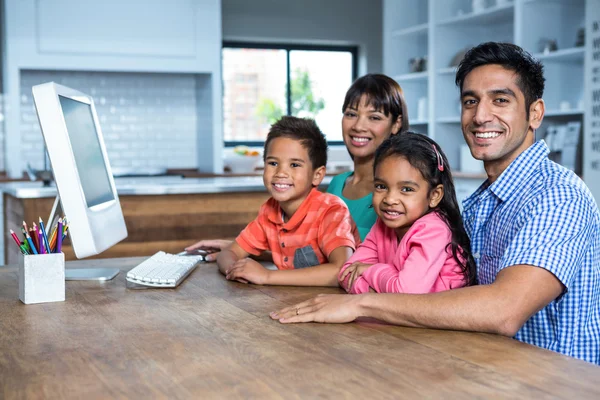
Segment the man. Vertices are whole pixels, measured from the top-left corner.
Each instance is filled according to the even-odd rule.
[[[544,87],[543,67],[521,48],[510,43],[483,43],[470,50],[460,64],[456,78],[461,93],[462,107],[461,123],[464,137],[474,157],[483,161],[489,179],[464,202],[463,218],[477,265],[479,285],[443,292],[423,295],[393,294],[336,295],[320,296],[273,313],[271,317],[285,323],[313,321],[339,323],[352,321],[359,317],[374,317],[397,325],[497,333],[600,365],[600,214],[591,193],[577,175],[547,159],[549,151],[544,141],[535,142],[535,131],[541,125],[545,110],[542,98]]]

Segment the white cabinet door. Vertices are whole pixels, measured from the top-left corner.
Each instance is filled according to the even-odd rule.
[[[19,68],[172,72],[211,72],[219,69],[221,41],[221,17],[219,0],[63,0],[6,0],[7,41],[19,44]]]

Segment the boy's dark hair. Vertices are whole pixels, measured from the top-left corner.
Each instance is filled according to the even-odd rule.
[[[458,67],[455,83],[460,88],[461,94],[463,89],[463,84],[468,74],[474,69],[480,66],[495,64],[503,67],[516,73],[518,77],[516,84],[524,94],[526,110],[526,118],[529,119],[529,110],[532,103],[537,100],[542,98],[545,84],[545,79],[543,75],[543,67],[542,63],[533,58],[530,53],[518,46],[510,43],[486,42],[472,48],[467,52]]]
[[[447,158],[436,142],[424,135],[408,131],[403,135],[392,135],[381,144],[376,152],[374,162],[374,174],[380,162],[389,157],[401,157],[406,159],[412,166],[420,171],[423,177],[428,183],[430,191],[442,183],[444,190],[444,196],[436,208],[429,211],[438,213],[446,223],[452,234],[452,241],[448,245],[454,258],[461,267],[468,285],[476,282],[476,265],[470,251],[470,241],[463,224],[450,168]],[[438,154],[441,158],[442,167],[440,172]]]
[[[266,159],[269,143],[276,138],[283,137],[290,138],[299,141],[307,151],[314,170],[322,166],[326,166],[327,158],[328,145],[325,137],[313,119],[305,118],[299,118],[291,116],[284,116],[271,126],[264,145],[263,160]]]
[[[403,133],[409,129],[409,122],[408,111],[401,87],[394,79],[382,74],[367,74],[357,79],[348,90],[345,97],[342,109],[344,113],[348,107],[357,108],[362,96],[366,96],[369,104],[377,110],[381,110],[386,116],[390,116],[394,123],[400,115],[402,118],[402,125],[398,133]]]

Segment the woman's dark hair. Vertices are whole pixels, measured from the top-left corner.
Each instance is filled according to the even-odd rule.
[[[371,106],[377,110],[381,110],[386,116],[390,116],[394,124],[401,115],[402,119],[402,125],[398,133],[403,133],[409,129],[409,118],[406,104],[401,87],[394,79],[382,74],[367,74],[357,79],[347,91],[341,112],[345,112],[348,107],[358,108],[362,96],[366,96],[367,104]]]
[[[518,77],[516,84],[524,95],[526,110],[526,118],[529,119],[529,110],[532,103],[537,100],[542,98],[545,84],[545,79],[543,75],[543,64],[532,57],[530,53],[518,46],[510,43],[486,42],[472,48],[468,50],[458,67],[455,83],[460,89],[462,94],[464,81],[469,73],[476,68],[482,66],[495,64],[503,67],[516,73]]]
[[[401,157],[406,159],[414,168],[418,169],[429,185],[429,191],[441,184],[444,189],[444,195],[437,207],[429,212],[437,212],[446,223],[450,230],[452,235],[451,241],[448,245],[453,256],[460,266],[469,285],[476,282],[476,265],[470,251],[470,241],[464,227],[457,200],[451,171],[447,158],[435,141],[424,135],[408,131],[403,135],[392,135],[381,144],[376,152],[374,162],[374,174],[378,165],[385,159],[389,157]]]

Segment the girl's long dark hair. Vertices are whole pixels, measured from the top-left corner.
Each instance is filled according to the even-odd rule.
[[[420,171],[424,179],[428,182],[430,190],[441,184],[444,189],[444,196],[436,208],[430,211],[438,213],[446,223],[451,232],[452,238],[448,245],[453,256],[460,266],[469,285],[476,283],[476,265],[470,251],[470,241],[465,231],[456,196],[455,189],[449,164],[445,155],[435,141],[424,135],[408,131],[402,135],[393,135],[384,141],[376,151],[374,162],[374,172],[379,164],[386,158],[393,156],[405,158],[412,166]],[[440,171],[438,153],[441,159],[442,172]]]

